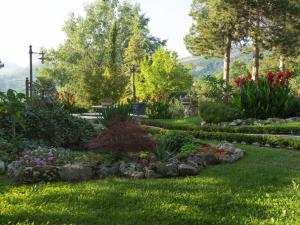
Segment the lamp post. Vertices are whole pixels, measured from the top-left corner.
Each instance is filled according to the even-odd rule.
[[[136,93],[135,78],[135,69],[136,71],[134,63],[131,67],[132,79],[132,89],[133,99],[133,103],[136,103]]]
[[[30,63],[30,67],[29,65],[30,70],[29,85],[28,84],[29,88],[29,93],[30,97],[32,97],[33,87],[33,66],[32,61],[33,55],[40,55],[41,57],[37,59],[41,60],[42,64],[44,63],[45,59],[45,53],[44,51],[40,52],[33,52],[32,47],[32,45],[30,45],[29,48],[29,53]],[[28,91],[25,92],[28,93]]]

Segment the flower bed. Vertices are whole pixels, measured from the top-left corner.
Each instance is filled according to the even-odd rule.
[[[125,177],[137,179],[148,178],[161,178],[185,176],[191,176],[197,174],[209,165],[213,165],[221,163],[232,163],[244,157],[244,151],[235,147],[230,144],[226,143],[215,146],[200,144],[192,151],[187,154],[177,154],[173,157],[165,161],[159,161],[150,153],[145,153],[133,154],[120,160],[113,161],[107,160],[96,160],[76,162],[68,150],[58,149],[39,148],[33,151],[24,151],[22,155],[18,160],[11,163],[7,166],[6,175],[10,178],[19,183],[32,183],[58,181],[83,181],[97,179],[101,179],[109,177]]]

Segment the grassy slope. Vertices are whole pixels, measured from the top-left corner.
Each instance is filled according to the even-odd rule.
[[[257,148],[250,146],[242,146],[247,152],[247,156],[242,160],[232,165],[221,165],[208,168],[196,177],[173,179],[147,180],[110,179],[91,182],[74,184],[63,183],[28,186],[12,186],[0,180],[0,224],[6,224],[20,222],[20,224],[70,224],[154,224],[244,224],[297,224],[300,220],[300,153],[283,150],[279,150],[264,148]]]

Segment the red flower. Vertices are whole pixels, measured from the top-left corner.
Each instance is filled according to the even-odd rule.
[[[279,79],[279,83],[282,85],[286,84],[285,83],[285,79],[283,78],[281,79]]]
[[[285,78],[287,79],[291,77],[292,76],[292,72],[288,71],[286,71]]]
[[[242,84],[240,85],[244,85],[246,81],[246,78],[244,77],[242,78],[240,83]]]
[[[282,78],[283,77],[283,73],[280,69],[280,71],[278,71],[278,78]]]
[[[247,78],[250,82],[252,79],[252,75],[253,74],[249,73]]]
[[[238,77],[233,81],[238,85],[239,85],[241,81],[241,79],[242,78]]]
[[[274,74],[272,71],[269,71],[267,74],[268,79],[271,80],[273,79],[275,75]]]

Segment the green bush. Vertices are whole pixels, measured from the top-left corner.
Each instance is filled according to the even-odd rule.
[[[289,139],[281,137],[275,136],[271,136],[265,135],[267,136],[257,135],[249,135],[233,133],[216,132],[196,131],[177,131],[164,130],[160,131],[152,131],[152,133],[159,133],[162,135],[191,135],[198,139],[211,140],[225,141],[232,142],[236,142],[240,143],[244,142],[248,144],[259,143],[263,145],[268,144],[275,147],[277,146],[284,147],[288,147],[292,148],[296,150],[300,150],[300,140],[294,139]]]
[[[13,144],[9,143],[7,140],[0,138],[0,160],[2,160],[6,162],[9,162],[15,159],[16,155],[16,150]]]
[[[99,110],[99,112],[101,115],[98,119],[101,124],[106,127],[110,127],[112,123],[119,122],[125,122],[129,120],[131,116],[130,117],[131,110],[131,106],[128,104],[118,104],[113,106],[105,108]]]
[[[168,119],[172,118],[172,115],[170,111],[170,105],[169,101],[165,100],[163,101],[155,101],[152,103],[148,104],[147,111],[147,115],[152,119]]]
[[[165,149],[167,152],[174,153],[178,153],[182,146],[183,146],[188,143],[192,143],[196,140],[195,139],[192,135],[185,133],[174,133],[172,134],[166,134],[164,138],[166,143],[165,144]]]
[[[228,105],[222,103],[208,102],[203,102],[199,104],[199,113],[203,120],[209,123],[215,123],[232,121],[232,120],[240,118],[240,114],[238,110]]]
[[[185,110],[184,107],[178,99],[173,99],[169,107],[169,111],[171,115],[172,118],[175,119],[184,118],[185,114],[184,113]]]
[[[199,143],[193,142],[192,143],[188,143],[184,145],[180,148],[179,155],[179,157],[183,159],[184,158],[189,157],[187,156],[191,155],[192,152],[198,148],[199,148]]]
[[[295,97],[291,103],[289,110],[289,116],[300,116],[300,97],[296,97],[296,99]]]
[[[155,120],[151,120],[147,119],[148,120],[143,120],[142,123],[146,125],[159,127],[167,129],[176,130],[192,130],[197,131],[220,132],[237,133],[260,134],[300,134],[300,126],[289,126],[288,124],[285,126],[274,124],[276,125],[257,125],[229,126],[207,125],[200,126],[200,125],[196,126],[188,124],[185,124],[167,123],[164,121]]]
[[[91,123],[87,121],[73,116],[67,111],[55,105],[51,106],[44,105],[41,103],[40,105],[32,104],[28,104],[26,110],[25,116],[25,121],[26,131],[24,135],[27,139],[41,141],[50,146],[67,147],[80,146],[86,144],[95,133],[94,128]]]
[[[288,116],[290,107],[294,96],[292,92],[289,87],[289,79],[292,75],[288,70],[285,74],[281,71],[278,72],[276,76],[271,70],[266,77],[259,77],[255,80],[252,80],[251,73],[248,78],[238,78],[234,81],[237,83],[239,91],[235,95],[235,105],[242,113],[244,117],[251,118],[256,118],[263,119],[273,117],[278,117],[283,118]]]

